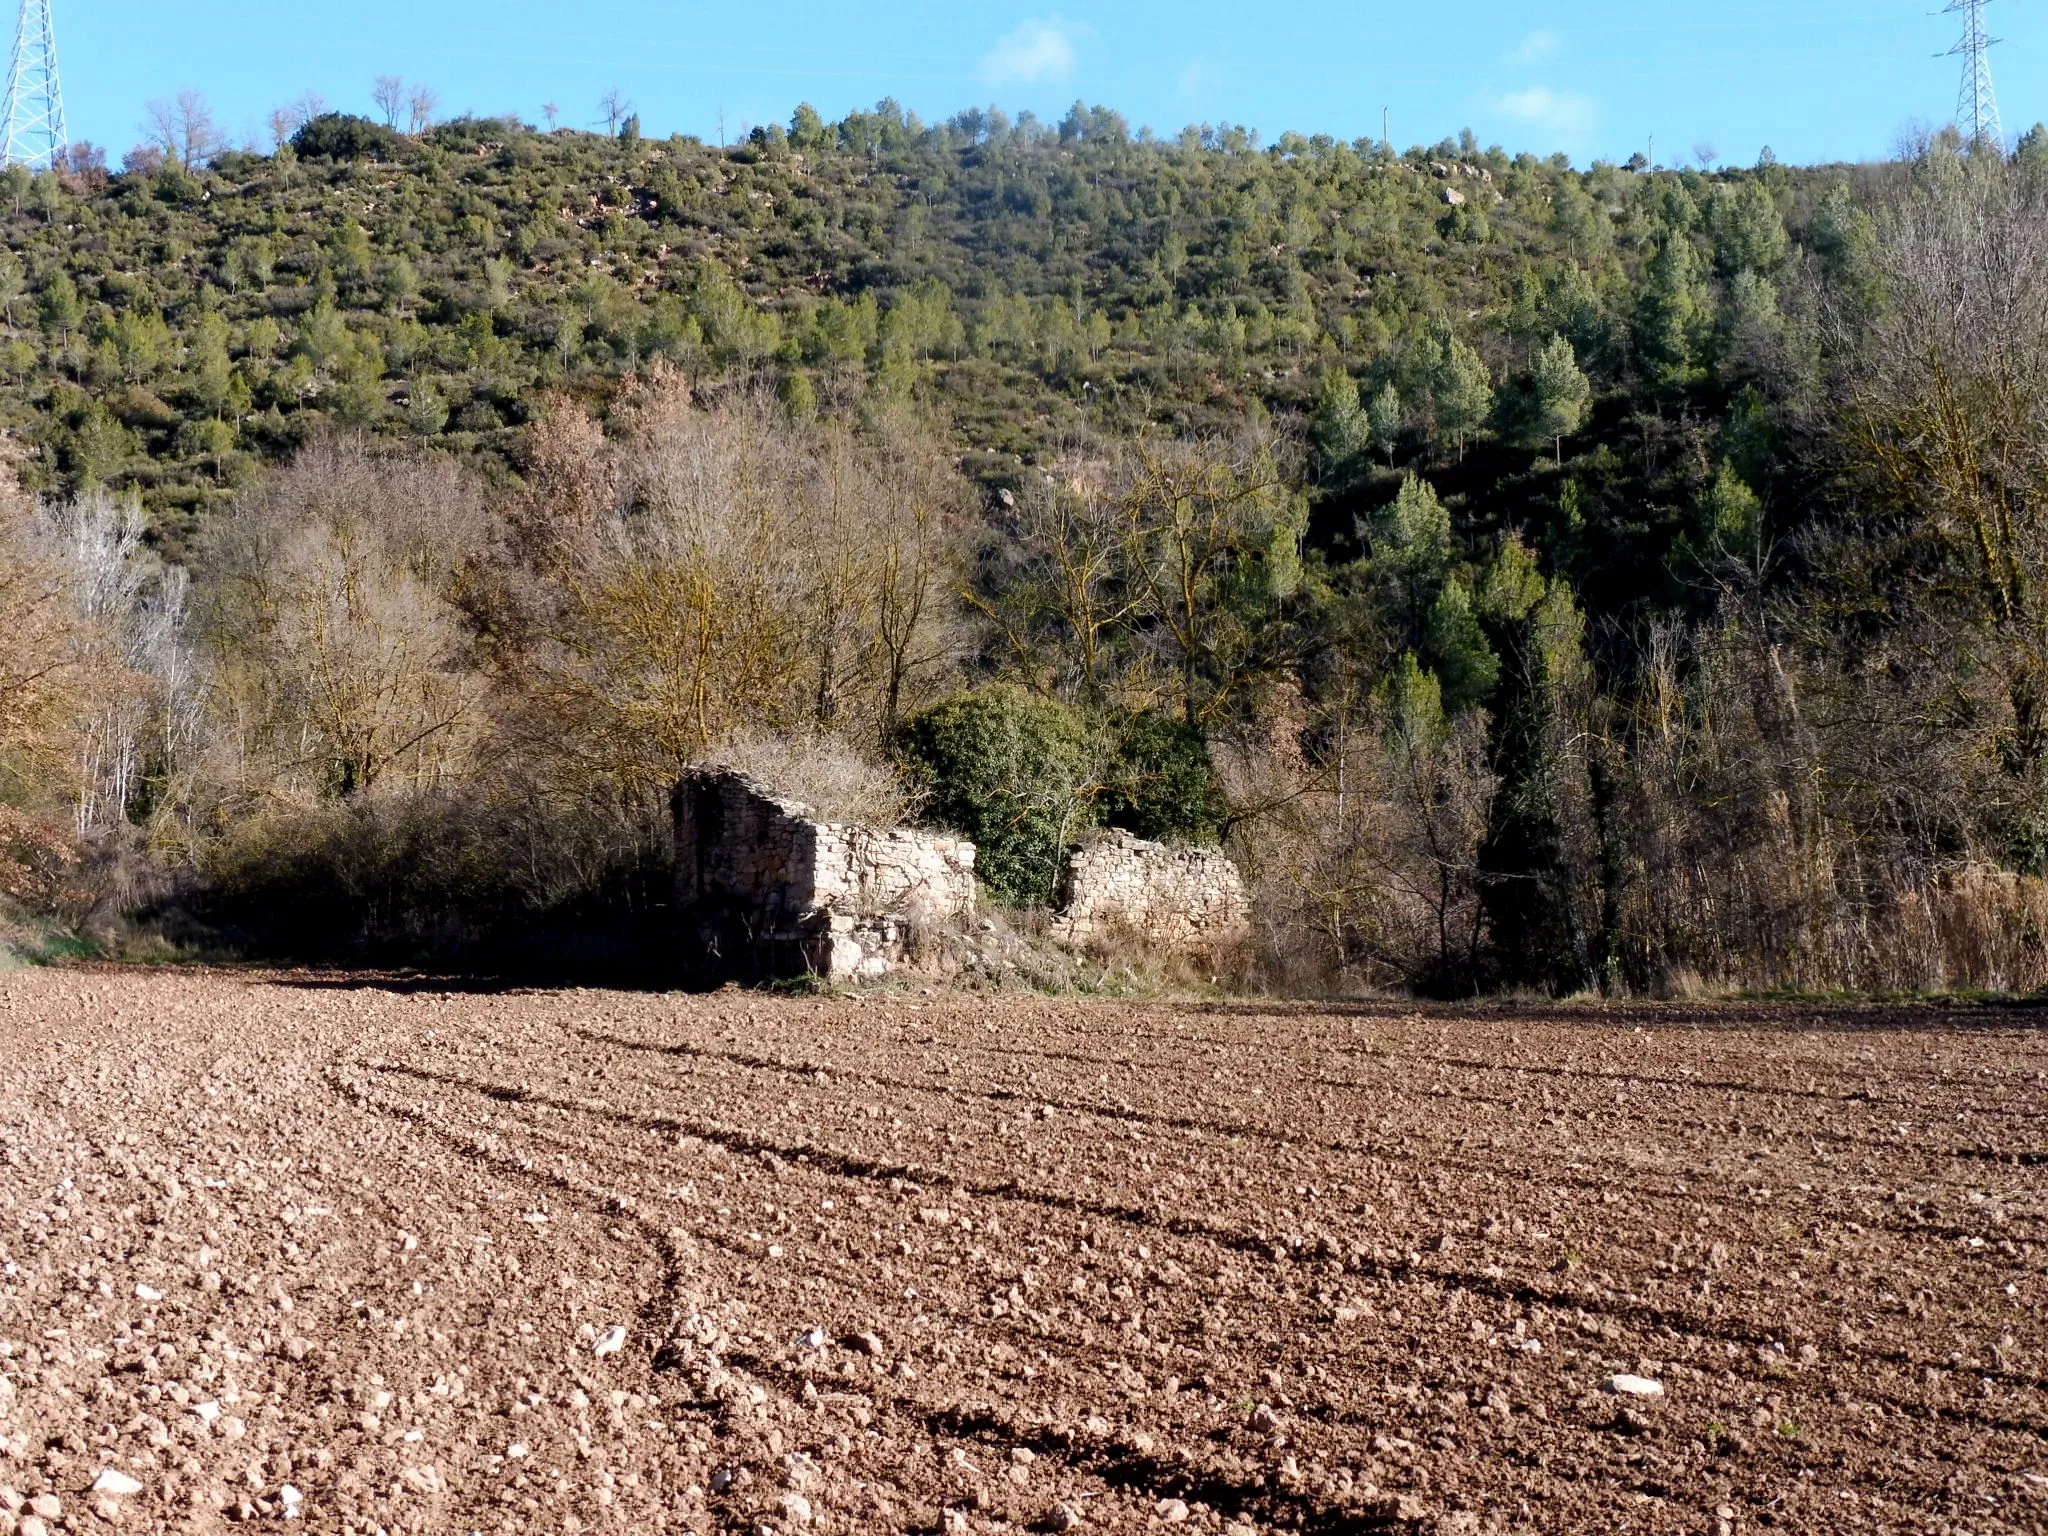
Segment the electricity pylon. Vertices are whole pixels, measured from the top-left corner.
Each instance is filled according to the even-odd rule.
[[[1984,25],[1983,10],[1989,0],[1952,0],[1942,14],[1962,14],[1965,19],[1965,36],[1946,56],[1964,59],[1957,109],[1957,127],[1974,142],[1988,142],[2003,147],[2002,127],[1990,69],[1989,49],[2001,40],[1989,36]]]
[[[68,143],[50,0],[23,0],[5,93],[6,137],[0,148],[0,163],[36,166],[51,165]]]

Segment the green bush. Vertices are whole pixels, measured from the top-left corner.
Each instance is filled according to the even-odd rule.
[[[1220,842],[1227,820],[1227,809],[1203,733],[1177,716],[1148,713],[1126,717],[1117,730],[1116,748],[1101,803],[1101,820],[1147,839],[1209,844]]]
[[[996,685],[949,698],[902,723],[894,743],[907,775],[923,795],[931,818],[975,841],[978,869],[984,884],[1004,901],[1020,904],[1050,901],[1057,887],[1066,843],[1097,819],[1102,754],[1099,736],[1076,710],[1013,685]]]
[[[368,119],[350,114],[331,112],[319,116],[304,124],[292,137],[292,146],[300,157],[338,161],[361,159],[392,160],[397,158],[403,141],[396,132]]]

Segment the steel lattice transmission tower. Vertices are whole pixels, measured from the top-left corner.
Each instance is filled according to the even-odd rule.
[[[1965,37],[1946,55],[1964,60],[1957,109],[1957,126],[1973,143],[1983,141],[2003,146],[2002,126],[1991,74],[1988,50],[2001,40],[1991,37],[1985,30],[1983,12],[1988,0],[1952,0],[1942,14],[1961,14],[1965,19]]]
[[[52,164],[67,146],[68,141],[50,0],[23,0],[5,93],[6,138],[0,149],[0,162],[36,166]]]

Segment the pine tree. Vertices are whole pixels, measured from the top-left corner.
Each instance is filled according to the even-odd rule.
[[[1467,436],[1487,420],[1493,411],[1494,397],[1492,376],[1479,355],[1446,326],[1440,327],[1433,341],[1427,381],[1437,428],[1456,442],[1461,462]]]
[[[1744,271],[1767,275],[1783,264],[1789,244],[1782,218],[1768,188],[1761,181],[1748,180],[1734,186],[1718,187],[1711,206],[1717,266],[1729,276]]]
[[[1449,513],[1428,482],[1412,474],[1405,477],[1396,498],[1375,511],[1370,526],[1373,583],[1385,593],[1403,634],[1411,644],[1420,640],[1450,566],[1451,534]]]
[[[1373,446],[1383,454],[1391,468],[1403,421],[1404,407],[1400,396],[1392,382],[1387,382],[1372,397],[1368,407],[1369,431]]]
[[[1439,681],[1443,708],[1452,715],[1485,702],[1498,683],[1500,662],[1487,640],[1466,587],[1455,575],[1446,580],[1429,612],[1425,638],[1425,653]]]
[[[1638,342],[1646,373],[1654,387],[1673,392],[1689,388],[1700,380],[1704,336],[1711,323],[1711,301],[1698,271],[1698,259],[1689,237],[1668,231],[1648,267],[1638,313]]]
[[[1557,465],[1561,468],[1561,437],[1575,433],[1583,423],[1591,402],[1591,384],[1579,368],[1571,344],[1559,335],[1554,335],[1538,354],[1530,378],[1530,402],[1529,432],[1536,438],[1554,443]]]
[[[1498,681],[1490,703],[1490,757],[1498,782],[1479,855],[1481,898],[1497,986],[1535,988],[1555,993],[1594,986],[1598,980],[1579,907],[1579,882],[1564,831],[1567,800],[1582,789],[1583,755],[1573,749],[1572,709],[1585,686],[1584,620],[1565,581],[1545,581],[1528,549],[1512,539],[1501,547],[1480,597],[1479,612],[1490,646],[1499,659]]]
[[[1371,447],[1371,423],[1361,404],[1357,383],[1346,370],[1338,367],[1325,374],[1311,432],[1324,483],[1339,487],[1351,479],[1351,465]]]

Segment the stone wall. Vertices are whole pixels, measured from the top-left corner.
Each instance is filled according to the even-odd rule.
[[[833,978],[879,975],[911,959],[916,928],[922,924],[953,925],[971,918],[975,910],[974,845],[957,838],[898,829],[879,830],[818,820],[803,805],[780,799],[759,783],[730,770],[710,769],[687,772],[673,795],[677,903],[698,970],[747,980],[813,974]]]
[[[1111,829],[1071,851],[1064,878],[1060,910],[1050,931],[1063,942],[1082,945],[1132,936],[1160,949],[1183,954],[1217,954],[1242,944],[1249,935],[1250,908],[1243,880],[1234,863],[1220,849],[1170,846]]]

